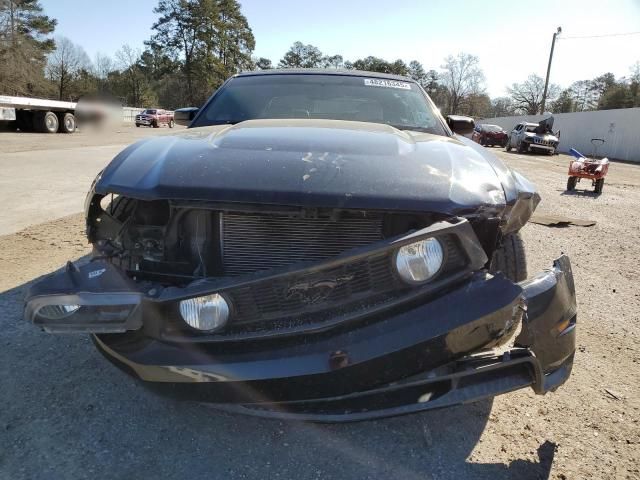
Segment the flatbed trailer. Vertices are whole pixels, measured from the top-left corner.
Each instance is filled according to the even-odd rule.
[[[76,118],[75,118],[77,103],[37,98],[5,96],[0,96],[0,125],[12,130],[31,131],[46,133],[73,133],[76,129]]]

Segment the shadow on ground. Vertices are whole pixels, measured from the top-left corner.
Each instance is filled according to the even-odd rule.
[[[600,197],[602,193],[597,193],[592,190],[580,190],[576,189],[571,191],[566,190],[562,190],[561,193],[562,196],[570,196],[590,198],[596,199]]]
[[[538,447],[538,461],[516,460],[507,465],[500,463],[475,463],[468,458],[484,431],[491,411],[492,401],[395,418],[344,425],[323,425],[262,419],[225,413],[200,405],[179,402],[155,396],[110,364],[96,351],[86,336],[58,336],[45,334],[22,320],[22,300],[28,284],[0,293],[0,446],[0,477],[7,478],[164,478],[311,478],[496,479],[547,479],[553,462],[555,445],[547,440]]]

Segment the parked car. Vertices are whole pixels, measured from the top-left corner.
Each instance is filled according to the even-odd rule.
[[[537,151],[546,153],[552,156],[556,151],[558,146],[559,140],[558,136],[551,131],[553,124],[553,116],[549,119],[545,119],[539,123],[521,122],[515,126],[509,135],[506,145],[506,151],[510,151],[514,148],[520,153],[525,153],[529,151]]]
[[[525,251],[519,232],[541,200],[534,186],[490,152],[459,134],[472,132],[474,120],[450,115],[445,121],[420,85],[408,78],[369,72],[325,70],[268,70],[238,74],[224,83],[202,107],[179,110],[177,120],[190,126],[185,133],[144,139],[124,150],[95,178],[86,199],[87,236],[94,249],[90,262],[73,264],[34,284],[26,295],[25,318],[49,332],[86,332],[105,357],[155,391],[254,415],[321,421],[350,421],[408,413],[459,404],[531,386],[538,395],[556,389],[569,378],[575,349],[576,301],[569,259],[562,255],[550,269],[527,279]]]
[[[509,135],[499,126],[491,124],[476,124],[472,137],[472,140],[484,146],[493,146],[497,145],[505,147]]]
[[[163,125],[169,126],[169,128],[173,128],[175,124],[174,117],[174,112],[161,109],[147,109],[135,116],[135,123],[136,127],[145,126],[156,128],[158,128]]]

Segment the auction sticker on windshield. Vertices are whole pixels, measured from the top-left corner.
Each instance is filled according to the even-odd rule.
[[[364,78],[364,84],[368,86],[375,86],[380,87],[395,88],[408,90],[412,89],[410,83],[399,81],[384,79],[380,79]]]

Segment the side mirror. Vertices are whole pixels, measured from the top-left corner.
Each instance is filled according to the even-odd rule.
[[[174,111],[174,122],[180,125],[189,126],[191,122],[195,117],[199,110],[199,108],[195,107],[188,107],[184,108],[178,109]]]
[[[474,130],[475,124],[474,120],[470,117],[463,116],[457,115],[449,115],[445,118],[449,127],[453,132],[457,134],[464,135],[470,133]]]

